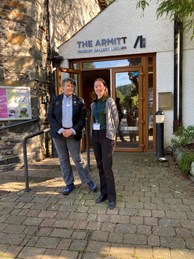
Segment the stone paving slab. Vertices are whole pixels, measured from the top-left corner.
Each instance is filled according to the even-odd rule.
[[[98,194],[89,190],[87,184],[81,184],[76,172],[75,177],[76,189],[68,196],[62,196],[64,184],[60,174],[60,168],[56,169],[58,176],[48,180],[43,178],[38,182],[30,182],[31,192],[24,192],[24,183],[0,179],[0,191],[5,191],[0,197],[0,258],[55,259],[53,258],[70,259],[104,258],[119,259],[194,259],[194,219],[193,215],[194,207],[194,184],[178,170],[172,158],[168,157],[168,165],[159,163],[152,154],[142,154],[114,153],[114,169],[117,193],[117,207],[113,210],[108,210],[106,201],[95,205],[95,200]],[[95,166],[95,162],[92,158],[92,169],[91,173],[94,180],[99,184],[98,173]],[[55,170],[55,166],[51,166],[50,171]],[[58,166],[56,158],[53,165]],[[53,164],[50,159],[48,164]],[[38,168],[36,173],[41,172]]]

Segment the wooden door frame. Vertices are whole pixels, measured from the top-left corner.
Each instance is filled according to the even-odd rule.
[[[83,97],[83,93],[82,80],[82,71],[80,70],[75,70],[70,68],[58,67],[56,70],[57,87],[56,92],[58,94],[60,94],[62,91],[62,78],[61,74],[64,73],[69,73],[71,78],[72,74],[76,74],[79,75],[78,78],[79,82],[78,80],[78,90],[79,96]]]

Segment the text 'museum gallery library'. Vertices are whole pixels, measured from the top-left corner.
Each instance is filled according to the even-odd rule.
[[[137,1],[133,0],[116,0],[91,21],[70,39],[59,46],[59,55],[63,57],[63,61],[57,71],[57,92],[61,92],[61,79],[67,76],[73,77],[77,82],[76,92],[85,99],[89,119],[90,104],[93,97],[93,85],[96,78],[103,78],[107,83],[110,95],[116,101],[119,112],[120,123],[117,135],[117,145],[116,150],[129,152],[140,152],[155,151],[156,145],[156,112],[160,111],[164,112],[164,146],[170,146],[173,133],[179,125],[189,126],[193,124],[193,117],[190,112],[194,110],[194,43],[191,37],[193,32],[182,32],[180,25],[164,16],[157,19],[156,11],[157,7],[156,2],[152,1],[145,11],[136,8]]]

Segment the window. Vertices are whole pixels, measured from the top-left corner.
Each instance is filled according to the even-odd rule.
[[[130,59],[114,60],[99,61],[89,62],[84,62],[83,65],[83,70],[91,70],[95,69],[110,68],[117,67],[132,66],[136,66],[141,65],[141,58],[128,58]]]

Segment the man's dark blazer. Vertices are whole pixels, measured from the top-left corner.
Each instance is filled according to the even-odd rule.
[[[65,138],[61,135],[57,133],[63,126],[62,125],[62,108],[63,94],[59,94],[61,95],[54,96],[49,106],[48,113],[48,118],[50,125],[50,131],[51,137],[59,139],[63,139]],[[75,139],[80,140],[82,136],[82,131],[85,125],[86,113],[86,111],[83,99],[82,99],[74,94],[72,96],[72,117],[73,127],[72,127],[75,131],[76,132]]]

